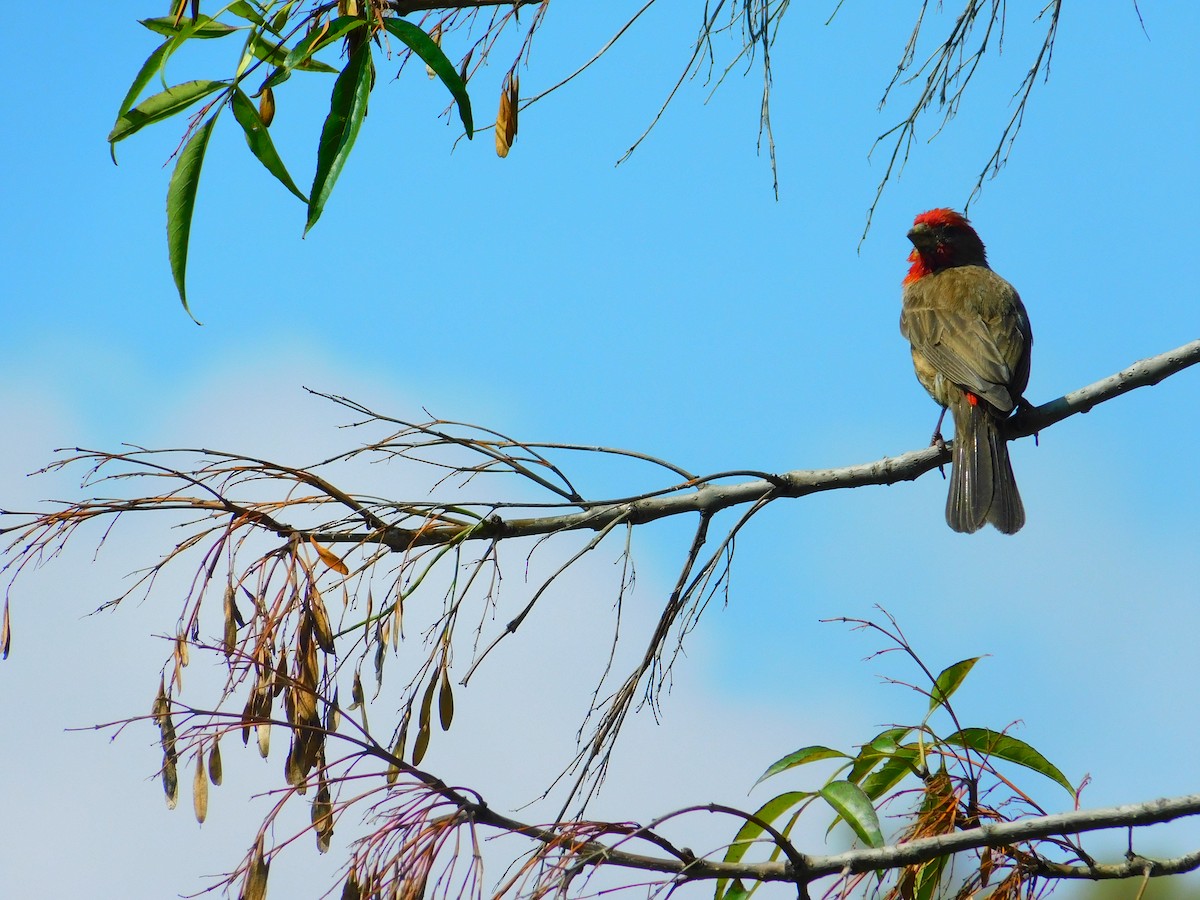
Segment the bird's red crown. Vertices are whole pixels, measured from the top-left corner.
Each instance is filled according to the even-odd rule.
[[[914,221],[914,225],[925,225],[933,228],[950,226],[966,228],[971,228],[969,221],[962,215],[956,211],[948,208],[936,208],[919,214]]]

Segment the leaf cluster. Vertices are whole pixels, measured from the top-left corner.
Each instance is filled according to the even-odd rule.
[[[415,53],[450,92],[468,138],[474,131],[470,99],[466,89],[467,71],[452,64],[433,35],[398,14],[383,0],[349,0],[306,8],[295,0],[234,0],[213,16],[205,15],[194,2],[189,16],[182,1],[173,16],[145,19],[140,24],[165,40],[144,60],[122,102],[108,138],[115,162],[116,144],[147,127],[190,111],[170,180],[167,199],[167,233],[170,264],[180,299],[187,312],[186,272],[193,214],[207,147],[218,118],[229,107],[251,153],[288,191],[307,205],[305,233],[317,223],[352,150],[367,112],[380,58],[392,54],[392,39],[404,48],[404,57]],[[313,183],[307,194],[297,186],[270,136],[269,129],[277,111],[275,92],[296,73],[335,74],[328,112],[319,137]],[[168,84],[167,64],[177,52],[196,40],[237,43],[232,72],[225,76]],[[340,67],[318,57],[321,52],[342,47],[344,60]],[[161,81],[161,90],[145,95],[154,80]]]
[[[816,789],[786,791],[766,801],[743,823],[723,858],[726,863],[740,863],[765,840],[772,844],[771,861],[786,851],[777,837],[789,839],[804,813],[816,804],[834,812],[827,833],[843,822],[865,848],[882,848],[889,842],[879,815],[885,807],[908,798],[916,807],[902,816],[907,823],[896,840],[900,843],[977,827],[986,822],[1012,821],[1011,807],[1045,814],[1035,801],[996,765],[1004,762],[1042,776],[1064,789],[1073,800],[1079,792],[1062,772],[1033,747],[1008,733],[985,727],[962,727],[951,700],[981,658],[973,656],[946,667],[935,678],[913,650],[893,619],[888,628],[865,620],[838,620],[881,633],[915,662],[928,680],[928,687],[907,685],[929,699],[920,723],[888,727],[851,752],[820,745],[805,746],[778,759],[766,769],[755,785],[816,763],[837,761],[833,773]],[[969,900],[991,886],[1000,893],[991,896],[1020,896],[1031,875],[1027,862],[1039,856],[1034,846],[979,850],[972,872],[959,880],[953,895],[960,900]],[[952,854],[896,869],[883,896],[888,900],[928,900],[947,895],[953,877]],[[738,900],[754,893],[759,884],[747,888],[738,880],[724,880],[717,883],[715,900]],[[933,723],[940,716],[953,726],[945,734]],[[846,888],[856,886],[865,875],[846,876]],[[1085,859],[1087,855],[1067,842],[1058,842]]]

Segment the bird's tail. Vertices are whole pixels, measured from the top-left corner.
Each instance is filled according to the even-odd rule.
[[[982,400],[966,396],[952,406],[955,428],[952,456],[952,467],[945,519],[953,531],[973,533],[989,522],[1004,534],[1014,534],[1025,524],[1025,514],[1011,465],[1006,442],[1000,431],[1000,422],[990,411]]]

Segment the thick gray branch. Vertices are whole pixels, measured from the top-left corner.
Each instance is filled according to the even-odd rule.
[[[690,880],[733,878],[760,881],[808,882],[831,875],[883,871],[924,862],[949,854],[985,847],[1001,847],[1023,841],[1122,827],[1148,825],[1200,814],[1200,793],[1185,796],[1093,810],[1080,810],[997,824],[871,849],[860,849],[827,856],[802,856],[806,871],[798,872],[793,864],[781,861],[737,864],[697,859],[688,861],[640,855],[599,847],[590,850],[595,862],[679,875]],[[1040,873],[1049,878],[1101,879],[1122,878],[1149,873],[1153,875],[1175,874],[1200,868],[1200,851],[1176,859],[1157,861],[1135,856],[1123,863],[1079,866],[1034,862]]]
[[[320,540],[347,542],[377,541],[397,550],[467,539],[472,540],[544,535],[569,530],[603,530],[617,518],[635,525],[690,512],[713,514],[725,509],[769,498],[800,497],[817,492],[870,485],[886,485],[914,479],[950,460],[950,450],[931,447],[872,462],[830,469],[798,470],[735,484],[704,484],[686,492],[630,500],[552,516],[506,520],[496,516],[465,529],[461,526],[435,527],[419,531],[395,528],[368,537],[361,534],[320,534]],[[1099,404],[1139,387],[1152,385],[1200,361],[1200,339],[1136,363],[1118,373],[1032,409],[1025,410],[1010,421],[1009,439],[1029,436],[1075,414],[1086,413]]]

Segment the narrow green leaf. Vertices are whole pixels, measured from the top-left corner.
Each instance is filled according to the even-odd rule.
[[[288,19],[295,4],[295,0],[288,0],[276,13],[271,22],[271,28],[278,33],[282,30]]]
[[[821,788],[820,794],[843,820],[847,822],[859,838],[868,846],[874,848],[883,846],[884,842],[877,813],[869,798],[859,786],[848,781],[833,781]]]
[[[942,876],[949,857],[943,856],[930,861],[920,866],[914,880],[913,900],[934,900],[942,880]]]
[[[286,47],[280,46],[277,39],[263,37],[256,33],[250,38],[250,51],[256,57],[278,67],[284,66],[290,52]],[[327,73],[335,73],[339,71],[336,67],[312,58],[302,57],[293,67],[303,71]]]
[[[117,118],[118,120],[131,109],[145,87],[159,70],[162,59],[171,41],[166,41],[153,51],[143,64],[130,86],[128,91],[119,108]]]
[[[185,280],[190,231],[199,178],[208,141],[217,117],[216,113],[198,128],[179,154],[178,159],[170,180],[167,198],[167,232],[170,263],[175,282],[185,311],[196,321],[190,310],[186,296]]]
[[[184,16],[176,26],[174,17],[158,17],[139,20],[143,26],[156,33],[169,37],[193,37],[203,39],[211,39],[220,38],[240,30],[241,26],[232,26],[215,20],[208,16],[201,15],[194,24],[190,18]]]
[[[344,16],[331,21],[327,28],[314,30],[308,34],[289,50],[281,65],[276,67],[263,82],[255,96],[267,87],[275,87],[290,78],[293,69],[321,72],[338,72],[336,68],[311,58],[312,54],[353,30],[365,26],[364,20],[358,17]]]
[[[751,891],[747,889],[740,879],[735,879],[732,884],[727,887],[723,894],[717,893],[718,900],[723,897],[726,900],[745,900],[751,896]]]
[[[945,738],[946,743],[973,749],[986,757],[996,757],[1022,766],[1043,775],[1061,786],[1074,797],[1076,791],[1060,770],[1051,763],[1038,751],[1026,743],[1009,735],[983,728],[966,728]]]
[[[758,819],[768,823],[772,823],[798,805],[817,795],[813,792],[786,792],[768,801],[755,812]],[[755,822],[747,821],[742,826],[727,850],[723,861],[729,863],[738,863],[763,834],[763,829]],[[729,897],[726,878],[717,881],[716,898]]]
[[[772,764],[756,781],[755,785],[779,773],[798,766],[817,761],[834,758],[851,759],[845,752],[818,745],[801,748],[789,754]]]
[[[931,712],[945,703],[961,685],[973,667],[983,657],[976,657],[960,661],[944,669],[938,676],[931,692],[929,708]]]
[[[473,137],[473,120],[469,96],[465,84],[455,67],[434,40],[419,27],[401,18],[387,17],[383,21],[388,31],[404,43],[432,69],[450,91],[456,102],[461,120],[469,139]]]
[[[167,118],[185,109],[204,97],[228,85],[224,81],[196,80],[172,86],[156,94],[119,116],[107,139],[112,144],[128,137],[146,126]]]
[[[264,19],[252,5],[244,0],[234,0],[234,2],[229,3],[226,8],[228,12],[241,18],[245,19],[255,25],[262,27],[269,27]]]
[[[847,780],[859,784],[864,777],[883,761],[891,758],[900,747],[899,742],[907,737],[911,729],[896,726],[882,732],[861,748],[847,776]]]
[[[874,801],[881,798],[910,774],[916,774],[915,764],[918,758],[917,751],[905,749],[889,758],[876,769],[868,774],[858,783],[867,797]]]
[[[318,151],[316,172],[309,198],[308,213],[305,234],[310,230],[319,218],[352,149],[366,111],[371,84],[372,63],[369,43],[365,43],[354,52],[336,81],[332,93],[330,110],[323,127]]]
[[[755,812],[755,816],[763,822],[772,823],[800,803],[815,796],[815,792],[805,791],[794,791],[781,794],[766,802]],[[739,863],[745,854],[763,833],[763,829],[755,822],[747,821],[742,826],[727,850],[723,861],[730,863]]]
[[[243,130],[250,149],[268,171],[278,179],[283,185],[303,202],[307,204],[308,199],[295,184],[278,154],[269,133],[253,103],[240,88],[235,88],[232,104],[233,114]]]

